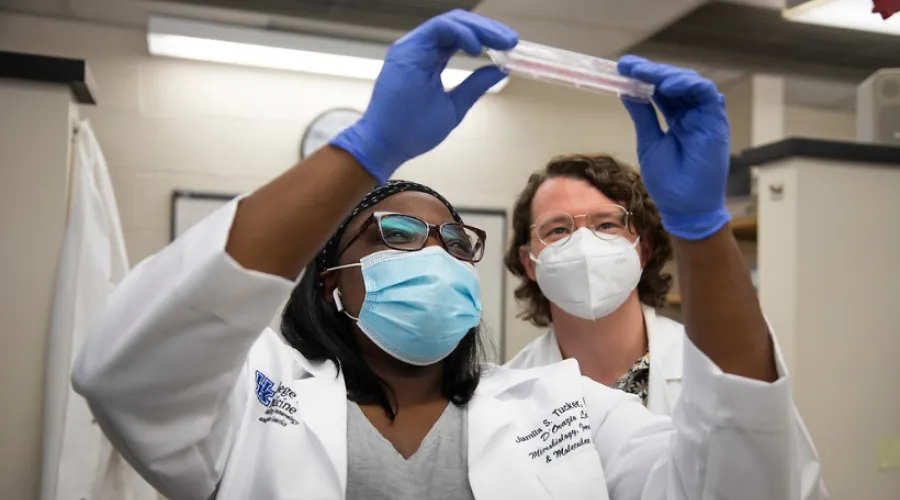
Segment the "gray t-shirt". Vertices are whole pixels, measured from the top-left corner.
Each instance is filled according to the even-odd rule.
[[[475,500],[468,481],[465,410],[450,403],[422,442],[417,451],[408,459],[404,459],[370,422],[355,403],[348,402],[348,461],[347,500]]]

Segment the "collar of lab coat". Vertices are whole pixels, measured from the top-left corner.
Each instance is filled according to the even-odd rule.
[[[562,363],[526,370],[515,370],[488,363],[484,365],[481,380],[472,399],[467,406],[468,462],[471,471],[490,450],[495,437],[514,423],[514,418],[504,400],[525,397],[530,393],[528,386],[539,381],[560,377],[577,380],[581,376],[576,360],[568,360]],[[298,396],[298,400],[306,403],[299,405],[298,413],[327,453],[341,487],[345,490],[347,477],[346,388],[343,376],[331,361],[313,362],[305,358],[293,348],[289,348],[300,371],[293,387]],[[339,421],[344,425],[335,425]]]
[[[651,373],[656,369],[657,373],[661,373],[665,381],[682,379],[683,367],[683,355],[684,329],[682,325],[665,317],[658,316],[655,310],[643,304],[642,308],[648,340],[651,365]],[[557,363],[563,360],[554,330],[552,326],[547,333],[536,341],[536,346],[532,351],[536,358],[531,365],[540,366]]]
[[[671,415],[680,393],[680,383],[683,373],[683,365],[684,329],[682,325],[665,317],[658,316],[653,308],[644,306],[643,310],[650,354],[650,370],[649,374],[647,407],[651,412],[661,415]]]
[[[652,307],[643,306],[642,310],[647,334],[650,356],[650,371],[648,385],[648,409],[657,414],[670,415],[680,394],[680,383],[683,373],[683,352],[685,337],[683,325],[672,320],[658,315]],[[547,333],[530,344],[510,362],[510,366],[517,368],[526,368],[556,364],[563,360],[555,332],[552,327]]]
[[[308,360],[292,347],[287,347],[299,370],[295,375],[296,379],[291,388],[297,393],[297,401],[304,403],[297,405],[298,414],[327,455],[336,479],[342,491],[346,491],[348,462],[347,453],[347,430],[346,421],[347,417],[346,392],[343,375],[332,361],[315,362]],[[341,421],[344,425],[334,425]]]
[[[643,306],[643,312],[648,341],[651,365],[651,374],[655,366],[667,381],[682,379],[683,373],[683,355],[684,329],[683,325],[665,317],[658,316],[653,307]]]

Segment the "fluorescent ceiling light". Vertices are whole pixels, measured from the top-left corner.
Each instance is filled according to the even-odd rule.
[[[239,27],[169,18],[151,17],[148,32],[148,45],[150,53],[154,55],[231,64],[304,72],[374,81],[380,72],[387,47],[371,43],[306,35],[272,32]],[[459,84],[478,66],[491,63],[486,60],[454,58],[450,66],[466,66],[470,68],[449,67],[444,70],[441,76],[445,87],[452,88]],[[506,84],[506,78],[491,88],[489,92],[499,92]]]
[[[895,15],[885,21],[880,15],[872,12],[873,4],[871,0],[810,0],[802,3],[790,2],[796,5],[783,11],[783,17],[791,21],[849,29],[863,30],[887,34],[900,35],[900,15]]]

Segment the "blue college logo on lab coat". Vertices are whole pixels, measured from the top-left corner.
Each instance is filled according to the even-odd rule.
[[[264,406],[269,407],[276,392],[274,382],[257,369],[256,374],[256,395],[259,402]]]

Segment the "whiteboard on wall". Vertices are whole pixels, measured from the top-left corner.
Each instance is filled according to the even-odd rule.
[[[171,225],[170,232],[172,241],[183,234],[191,227],[223,206],[238,195],[234,194],[216,193],[179,190],[175,190],[172,195],[171,208]]]
[[[505,287],[506,271],[503,263],[506,235],[506,212],[501,210],[487,210],[462,208],[457,210],[465,223],[483,229],[487,235],[484,258],[475,266],[479,277],[483,310],[483,339],[489,361],[500,363],[504,362],[505,342]],[[173,240],[183,234],[191,227],[227,203],[237,195],[233,194],[175,190],[172,197],[171,236]],[[277,330],[278,318],[271,325]]]

